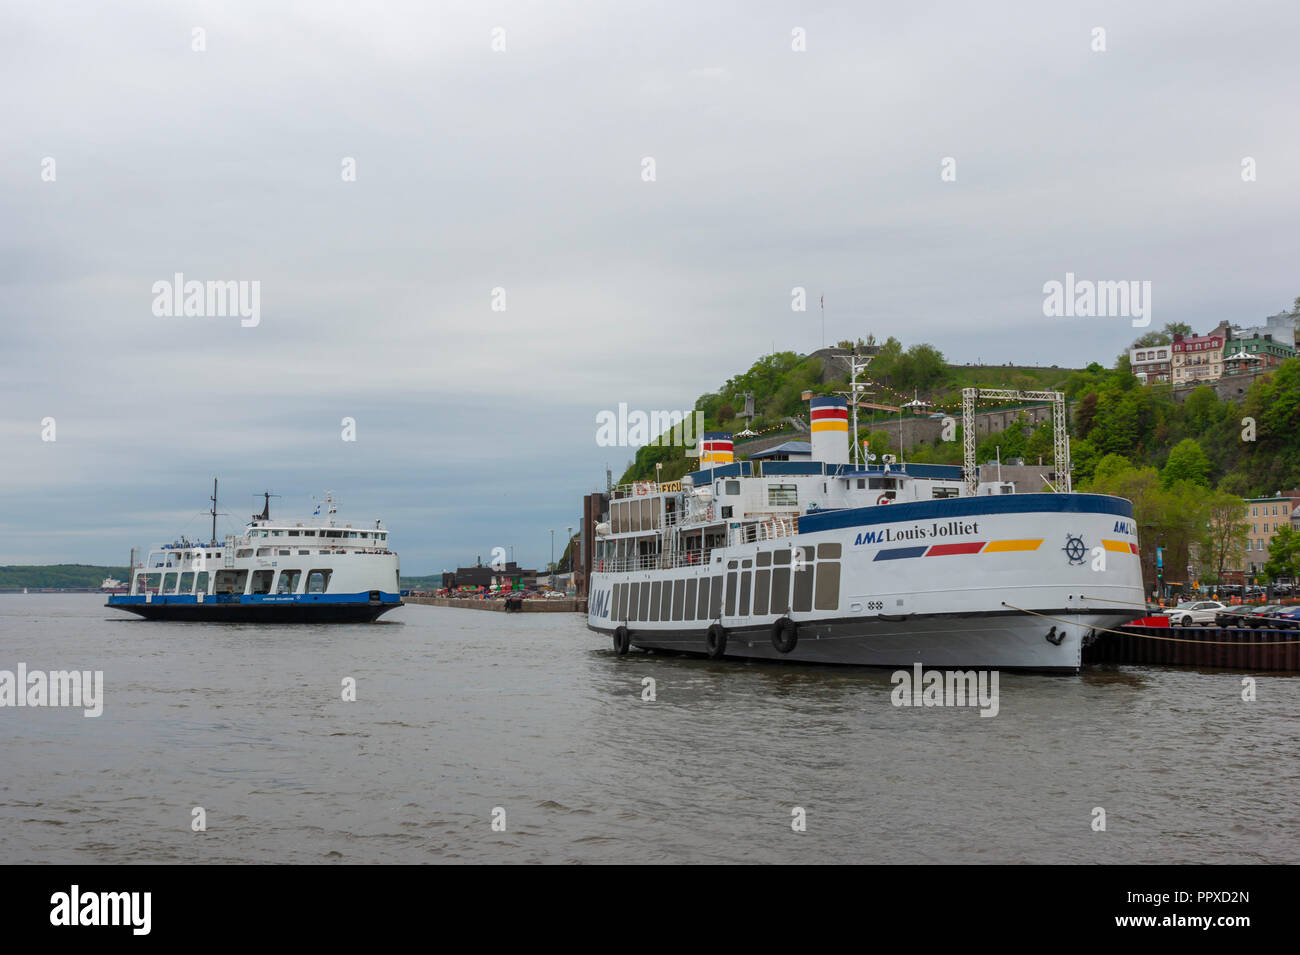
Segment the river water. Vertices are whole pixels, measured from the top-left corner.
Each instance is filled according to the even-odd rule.
[[[913,862],[997,863],[1296,862],[1300,856],[1297,746],[1300,679],[1259,673],[1254,702],[1242,701],[1242,673],[1135,667],[1093,668],[1076,677],[1000,674],[999,713],[990,719],[971,708],[895,707],[889,671],[719,662],[637,653],[618,658],[572,614],[504,614],[407,605],[372,625],[276,626],[149,623],[104,607],[99,595],[0,595],[0,670],[103,670],[105,708],[97,719],[70,708],[0,707],[0,863]],[[193,808],[203,807],[207,830],[192,832]],[[342,700],[344,679],[356,680],[356,702]],[[1095,808],[1105,810],[1105,831],[1094,831]],[[654,680],[655,701],[643,701],[646,677]],[[793,831],[798,806],[807,831]]]

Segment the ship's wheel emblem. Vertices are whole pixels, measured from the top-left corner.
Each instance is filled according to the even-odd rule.
[[[1067,535],[1067,542],[1063,549],[1071,565],[1079,565],[1084,563],[1086,558],[1087,549],[1081,535]]]

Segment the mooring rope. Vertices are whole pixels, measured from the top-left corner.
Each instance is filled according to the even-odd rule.
[[[1161,641],[1211,645],[1252,646],[1296,645],[1297,639],[1274,641],[1219,641],[1157,636],[1150,634],[1114,630],[1109,628],[1093,626],[1092,630]],[[1063,624],[1067,624],[1082,627],[1087,625],[1019,607],[1002,602],[1002,606]]]

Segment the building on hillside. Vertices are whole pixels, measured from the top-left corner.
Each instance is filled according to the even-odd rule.
[[[1289,491],[1281,491],[1270,497],[1246,499],[1248,530],[1244,557],[1247,573],[1260,573],[1269,558],[1269,547],[1278,528],[1284,526],[1293,526],[1293,515],[1300,506],[1300,488]]]
[[[1165,344],[1130,349],[1130,365],[1132,373],[1145,384],[1160,382],[1172,382],[1171,345]]]
[[[1268,317],[1263,325],[1250,326],[1243,328],[1233,326],[1233,338],[1239,340],[1270,337],[1273,342],[1295,350],[1296,344],[1296,316],[1286,312],[1282,312]]]
[[[1223,375],[1224,347],[1228,340],[1228,330],[1223,324],[1205,336],[1191,336],[1175,335],[1171,346],[1173,371],[1172,381],[1175,387],[1193,386],[1217,380]]]
[[[1264,371],[1278,366],[1288,359],[1296,357],[1297,353],[1296,349],[1285,341],[1276,341],[1271,333],[1265,333],[1261,335],[1242,336],[1234,335],[1226,349],[1227,352],[1244,354],[1257,358],[1259,362],[1251,366]]]

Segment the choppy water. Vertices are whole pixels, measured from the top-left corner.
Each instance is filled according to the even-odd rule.
[[[106,701],[103,716],[87,720],[79,710],[0,708],[0,862],[1126,862],[1296,862],[1299,855],[1297,741],[1300,679],[1259,674],[1257,702],[1241,702],[1241,674],[1137,667],[1093,669],[1075,678],[1001,674],[1000,714],[982,719],[976,710],[895,708],[889,671],[788,667],[613,653],[572,615],[512,615],[408,605],[373,625],[335,627],[171,624],[141,621],[106,609],[96,595],[0,596],[0,669],[103,669]],[[206,809],[208,832],[190,831],[194,806]],[[794,806],[807,810],[807,832],[791,831]],[[344,677],[356,678],[358,701],[341,701]],[[642,702],[642,678],[656,680],[657,702]],[[506,832],[490,827],[494,806],[506,810]],[[1107,832],[1093,832],[1093,809],[1107,812]]]

